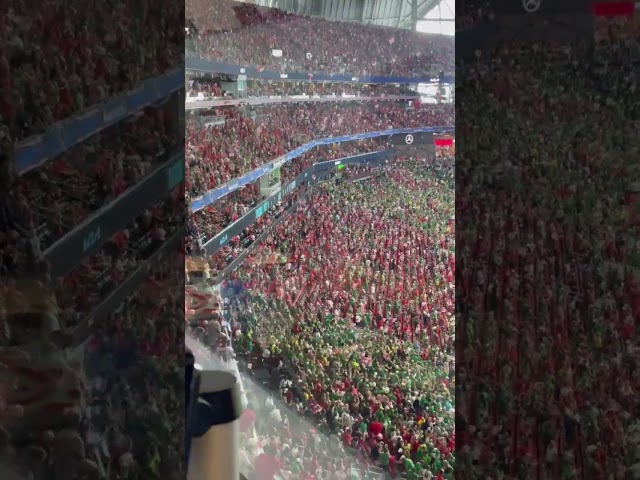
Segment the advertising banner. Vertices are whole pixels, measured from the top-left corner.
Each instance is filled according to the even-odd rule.
[[[433,139],[434,135],[433,133],[419,132],[414,133],[398,134],[390,135],[390,140],[393,146],[400,146],[411,145],[416,146],[429,145],[433,145],[434,141]]]

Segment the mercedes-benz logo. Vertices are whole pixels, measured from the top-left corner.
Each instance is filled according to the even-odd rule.
[[[414,139],[414,138],[412,134],[408,134],[405,138],[405,143],[409,145],[413,143]]]
[[[539,10],[541,6],[542,0],[522,0],[522,4],[525,11],[529,13],[533,13]]]

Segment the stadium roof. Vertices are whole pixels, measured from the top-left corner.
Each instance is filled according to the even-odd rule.
[[[448,35],[455,35],[456,26],[455,7],[455,0],[438,0],[433,7],[416,23],[416,30],[420,32],[441,34]]]
[[[267,7],[277,8],[299,14],[324,17],[329,19],[371,24],[389,27],[409,29],[413,29],[412,12],[414,1],[417,8],[416,20],[422,20],[428,12],[435,8],[443,0],[244,0],[245,2]]]
[[[412,0],[365,0],[365,11],[364,22],[384,26],[408,29],[413,29],[412,14]],[[423,19],[428,12],[432,10],[439,4],[441,0],[417,0],[417,20]],[[367,12],[367,5],[371,10]]]

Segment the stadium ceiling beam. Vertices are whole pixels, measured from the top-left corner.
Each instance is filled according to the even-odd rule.
[[[417,16],[418,20],[422,20],[427,13],[438,5],[442,0],[418,0]],[[408,12],[399,19],[398,27],[401,28],[412,29],[411,6],[412,0],[404,0],[409,6]]]

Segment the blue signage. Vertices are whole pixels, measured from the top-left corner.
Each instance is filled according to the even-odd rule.
[[[110,99],[103,104],[77,116],[62,121],[52,126],[47,132],[30,138],[17,146],[16,157],[16,171],[20,174],[24,173],[57,156],[93,135],[148,106],[153,104],[184,87],[184,71],[179,69],[146,81],[138,88]]]
[[[230,193],[244,186],[257,180],[264,175],[268,173],[317,146],[351,141],[399,134],[436,133],[451,133],[455,131],[455,127],[449,127],[441,126],[439,127],[428,127],[397,129],[337,137],[333,137],[314,140],[289,152],[275,161],[262,166],[251,172],[220,187],[210,190],[203,195],[193,199],[191,205],[192,212],[196,212],[215,202]]]
[[[101,229],[99,224],[94,231],[90,231],[83,240],[83,248],[82,253],[83,255],[93,248],[101,239]]]
[[[377,76],[363,76],[347,73],[343,74],[335,73],[331,74],[308,72],[282,72],[274,70],[259,70],[254,66],[242,66],[219,61],[190,58],[185,58],[185,70],[232,75],[245,75],[249,78],[263,80],[296,81],[336,82],[347,83],[378,84],[406,84],[429,83],[437,83],[440,78],[427,76],[421,77]],[[455,84],[455,75],[445,75],[444,84]]]

